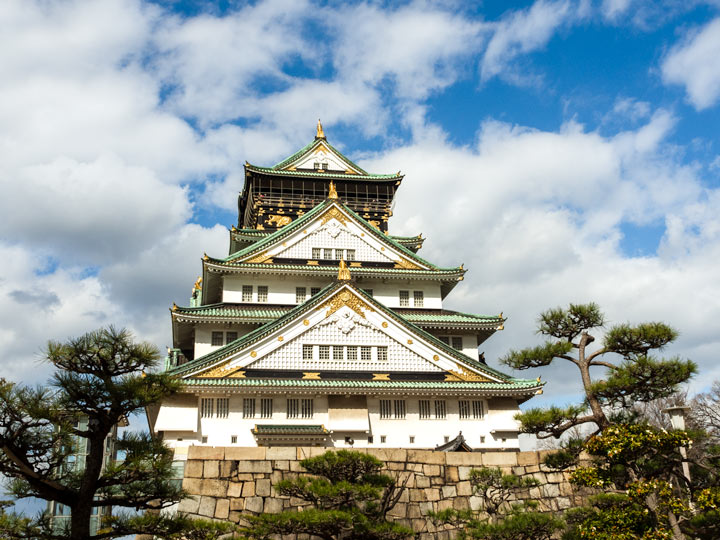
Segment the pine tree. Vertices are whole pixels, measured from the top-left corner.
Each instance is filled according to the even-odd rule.
[[[173,537],[189,526],[186,518],[162,516],[158,511],[182,499],[185,493],[172,479],[172,451],[157,440],[146,434],[124,434],[118,442],[118,450],[125,458],[121,461],[105,461],[106,439],[114,427],[133,414],[175,392],[179,383],[162,373],[151,373],[159,360],[158,350],[151,344],[134,342],[129,332],[108,327],[65,342],[49,342],[46,352],[47,360],[57,369],[46,387],[31,388],[0,380],[0,472],[9,479],[9,491],[17,500],[33,497],[63,504],[71,510],[69,526],[61,530],[54,526],[47,515],[31,518],[0,510],[0,538],[15,538],[88,540],[158,532]],[[157,511],[142,515],[125,513],[104,520],[99,531],[91,535],[91,516],[94,510],[107,506],[124,509]],[[75,453],[78,443],[87,448],[83,466],[73,468],[68,458]]]

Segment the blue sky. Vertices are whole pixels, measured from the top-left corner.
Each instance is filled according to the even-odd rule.
[[[469,275],[447,300],[448,308],[509,316],[507,327],[482,346],[491,363],[509,349],[535,344],[534,325],[539,311],[570,302],[598,301],[611,322],[664,320],[678,328],[682,337],[667,353],[695,359],[702,370],[691,390],[701,390],[720,376],[716,355],[720,333],[720,290],[716,270],[720,254],[720,142],[720,5],[719,1],[543,0],[524,2],[324,2],[279,0],[239,2],[109,0],[75,1],[6,0],[0,4],[0,181],[3,186],[0,278],[6,298],[0,305],[0,343],[4,347],[3,375],[31,383],[45,381],[49,370],[40,360],[43,344],[114,322],[163,347],[170,344],[169,305],[186,303],[204,252],[222,256],[227,248],[227,228],[236,222],[237,194],[242,187],[243,163],[274,164],[311,140],[319,116],[330,141],[369,171],[405,173],[390,231],[428,237],[422,256],[443,265],[465,264]],[[570,399],[578,390],[574,376],[559,368],[536,372],[550,382],[539,403]]]

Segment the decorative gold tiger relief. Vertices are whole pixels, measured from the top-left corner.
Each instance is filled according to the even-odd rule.
[[[266,220],[265,224],[268,226],[275,226],[279,228],[284,226],[288,224],[292,221],[292,217],[285,215],[277,215],[273,214]]]
[[[460,367],[460,371],[452,370],[448,370],[451,374],[459,379],[459,380],[469,382],[491,382],[491,380],[483,376],[466,370]]]
[[[335,219],[344,225],[348,224],[347,223],[347,219],[343,213],[339,211],[336,207],[332,207],[322,215],[321,224],[325,224],[332,219]]]
[[[237,378],[245,378],[245,372],[241,370],[242,368],[238,367],[234,368],[230,367],[226,364],[222,365],[214,368],[197,375],[198,378],[222,378],[226,377]]]
[[[317,309],[322,309],[329,308],[325,316],[327,318],[344,306],[348,307],[365,319],[365,314],[363,310],[375,311],[372,307],[353,294],[349,291],[346,290],[334,296],[324,303],[320,305]]]
[[[379,230],[380,230],[380,221],[374,220],[368,220],[368,223],[372,226]]]

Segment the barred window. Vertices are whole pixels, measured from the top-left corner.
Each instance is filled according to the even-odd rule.
[[[231,444],[236,444],[237,442],[237,435],[231,435]]]
[[[253,286],[251,285],[243,285],[242,288],[242,301],[245,302],[252,302],[253,298]]]
[[[356,346],[348,346],[347,349],[347,360],[350,361],[356,361],[358,357],[358,347]]]
[[[329,360],[330,358],[330,346],[326,345],[320,345],[319,348],[319,359],[322,360]]]
[[[380,442],[382,443],[386,443],[387,438],[386,435],[381,435],[380,438]]]
[[[370,362],[372,359],[372,348],[368,346],[362,346],[361,349],[361,360],[364,362]]]
[[[332,347],[332,354],[333,360],[344,360],[344,348],[345,347],[336,345]]]
[[[453,336],[452,339],[452,347],[457,350],[462,350],[463,348],[463,342],[462,337],[458,336]]]
[[[458,402],[459,410],[459,415],[460,419],[470,419],[470,402],[465,400],[461,400]]]
[[[210,398],[201,398],[201,417],[205,418],[213,416],[213,409],[214,399]]]
[[[214,346],[222,346],[223,344],[223,340],[224,336],[222,331],[213,331],[211,337],[211,345]]]
[[[264,302],[262,303],[268,302],[268,286],[258,286],[258,296],[257,301],[260,302]]]
[[[380,419],[388,419],[392,417],[391,408],[391,400],[380,400]]]
[[[399,293],[399,303],[400,307],[408,307],[409,305],[409,291],[404,290],[400,290]]]
[[[476,400],[472,402],[473,417],[476,419],[482,419],[484,416],[484,402],[480,400]]]
[[[379,346],[377,349],[377,360],[380,362],[384,362],[388,360],[388,348],[385,346]]]
[[[331,248],[326,248],[323,250],[324,254],[324,259],[332,259],[333,257],[333,249]]]
[[[316,260],[321,258],[321,249],[319,248],[312,248],[312,259],[316,259]]]
[[[303,360],[313,360],[313,346],[311,345],[303,345]]]
[[[435,418],[439,419],[443,419],[446,418],[446,402],[443,400],[436,400],[435,403]]]
[[[306,399],[301,399],[301,417],[305,419],[309,419],[313,417],[314,411],[314,402],[312,398]]]
[[[419,415],[420,419],[428,419],[431,417],[430,410],[430,400],[419,400]]]
[[[355,250],[353,249],[350,249],[346,250],[346,260],[349,261],[354,261],[355,259]]]
[[[313,287],[310,289],[311,293],[310,291],[311,296],[313,296],[319,293],[321,289],[320,287]]]
[[[296,303],[300,304],[301,303],[305,302],[306,298],[307,291],[306,287],[296,287]]]
[[[230,331],[226,333],[226,344],[228,344],[234,341],[238,338],[238,332],[234,331]]]
[[[255,418],[255,398],[243,398],[243,418]]]
[[[227,418],[229,411],[229,398],[218,398],[216,401],[216,416],[219,418]]]
[[[287,418],[298,418],[299,414],[299,399],[287,399],[287,410],[286,412]]]
[[[413,291],[413,299],[414,307],[423,307],[424,301],[424,292],[422,291]]]
[[[344,258],[343,255],[343,249],[335,249],[335,259],[339,260]]]
[[[411,436],[413,435],[409,436],[409,442],[410,444],[414,444],[415,440],[415,436]]]
[[[260,417],[263,418],[272,418],[273,412],[273,398],[261,398]]]
[[[404,419],[406,415],[406,409],[405,400],[394,400],[394,417],[397,419]]]

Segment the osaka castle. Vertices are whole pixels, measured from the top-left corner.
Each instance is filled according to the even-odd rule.
[[[188,306],[171,306],[173,346],[166,360],[166,371],[183,381],[182,391],[148,412],[151,429],[171,446],[299,446],[405,448],[453,450],[518,449],[518,425],[514,418],[520,404],[541,391],[544,382],[511,377],[488,366],[477,347],[504,325],[503,315],[477,315],[444,309],[443,302],[465,275],[463,266],[441,267],[418,256],[425,238],[394,236],[388,232],[394,197],[404,177],[400,174],[369,174],[332,146],[318,121],[316,136],[307,146],[270,168],[245,163],[244,187],[238,202],[238,226],[229,230],[229,255],[206,254]]]

